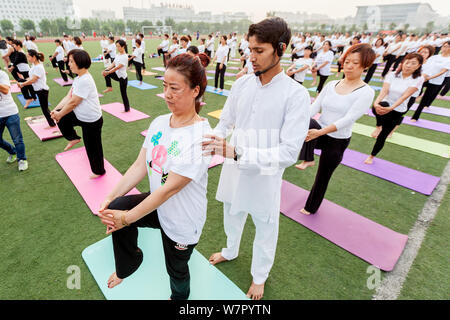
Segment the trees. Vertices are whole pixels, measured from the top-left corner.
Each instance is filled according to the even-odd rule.
[[[50,35],[52,28],[52,24],[50,20],[48,19],[44,19],[40,21],[38,25],[41,32],[45,34]]]
[[[14,30],[14,26],[12,22],[9,20],[5,19],[0,21],[0,25],[1,29],[4,34],[11,34]]]
[[[35,24],[32,20],[26,19],[20,19],[20,21],[19,23],[21,28],[24,33],[31,31],[35,32],[36,26],[35,28]]]
[[[389,25],[389,29],[391,30],[395,30],[395,29],[397,25],[397,24],[393,22]]]
[[[425,32],[428,33],[432,32],[434,28],[434,21],[429,21],[426,25]]]

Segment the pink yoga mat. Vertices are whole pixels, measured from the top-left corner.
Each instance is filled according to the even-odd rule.
[[[56,138],[62,137],[62,135],[58,127],[48,128],[49,127],[48,123],[43,115],[39,116],[33,117],[29,117],[24,119],[33,132],[34,132],[41,141],[44,141]]]
[[[73,80],[72,79],[68,79],[68,81],[66,82],[61,78],[55,78],[57,79],[52,79],[61,86],[68,86],[73,84]]]
[[[103,110],[120,119],[126,122],[131,122],[144,119],[149,118],[149,116],[139,111],[132,108],[131,107],[129,112],[124,112],[124,105],[121,103],[111,103],[113,104],[109,104],[103,105],[101,106]]]
[[[18,85],[16,84],[12,84],[10,87],[11,94],[12,93],[20,93],[21,91]]]
[[[96,179],[91,179],[89,178],[92,173],[84,146],[76,149],[70,150],[56,155],[56,160],[68,176],[86,203],[93,214],[98,215],[98,211],[102,203],[106,197],[120,180],[123,175],[118,171],[106,160],[104,160],[106,174]],[[131,195],[141,193],[135,188],[127,194]]]
[[[164,99],[165,99],[165,97],[164,93],[160,93],[158,94],[155,95],[161,98]],[[201,106],[203,106],[207,104],[205,102],[201,102]]]
[[[446,101],[450,101],[450,96],[444,96],[441,98],[437,97],[437,99]]]
[[[392,271],[406,244],[408,237],[394,231],[327,200],[324,200],[320,208],[316,214],[307,216],[300,213],[299,210],[303,208],[306,202],[309,192],[297,186],[283,180],[281,192],[281,212],[286,216],[299,223],[349,252],[375,266],[385,271]]]

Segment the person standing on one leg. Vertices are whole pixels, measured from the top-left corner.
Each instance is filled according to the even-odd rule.
[[[102,113],[99,100],[98,93],[93,77],[88,71],[91,64],[91,59],[89,55],[85,50],[74,49],[69,52],[68,58],[69,60],[69,66],[73,72],[79,76],[74,79],[72,87],[66,96],[55,108],[51,113],[52,118],[57,124],[62,134],[69,142],[64,150],[65,152],[81,141],[74,128],[79,125],[82,129],[84,144],[92,172],[91,179],[97,178],[105,174],[103,151],[101,134],[103,123]]]
[[[383,38],[378,38],[375,43],[373,49],[376,55],[376,58],[374,62],[370,67],[367,72],[364,81],[365,83],[369,83],[371,81],[372,77],[378,66],[381,62],[381,60],[385,51],[384,42]]]
[[[46,119],[50,128],[57,126],[51,117],[49,107],[48,109],[48,104],[49,88],[47,84],[46,72],[42,62],[44,61],[44,53],[39,53],[32,49],[28,50],[28,51],[28,60],[32,65],[31,69],[29,73],[29,78],[25,82],[17,84],[21,87],[32,85],[33,88],[39,100],[42,112]]]
[[[223,35],[220,40],[220,44],[215,55],[213,59],[213,63],[217,60],[215,76],[215,90],[217,91],[219,80],[220,77],[220,88],[219,93],[223,92],[224,86],[224,79],[228,61],[229,47],[226,45],[227,41],[227,36]]]
[[[62,79],[66,82],[68,81],[68,77],[64,70],[65,70],[64,57],[64,50],[62,46],[61,42],[58,38],[54,41],[56,44],[56,48],[54,53],[50,58],[51,62],[54,67],[56,65],[59,69]]]
[[[134,49],[132,54],[129,58],[129,61],[133,61],[132,62],[135,66],[137,79],[140,83],[141,86],[143,81],[142,70],[143,65],[142,62],[142,58],[141,41],[140,39],[136,39],[135,45],[136,45],[135,49]]]
[[[331,74],[331,65],[334,58],[334,53],[330,50],[332,45],[330,41],[326,40],[323,45],[322,50],[320,51],[315,59],[315,62],[312,68],[313,75],[318,74],[320,79],[319,84],[316,91],[320,93],[326,81]]]
[[[241,237],[248,213],[251,215],[256,228],[253,250],[251,273],[253,280],[247,294],[250,299],[258,300],[263,297],[264,286],[274,262],[278,237],[282,176],[285,169],[295,163],[308,129],[310,97],[306,89],[285,74],[280,62],[291,38],[291,32],[285,21],[280,18],[270,18],[250,26],[248,34],[251,53],[250,60],[256,73],[243,76],[237,80],[232,87],[214,134],[206,136],[203,145],[206,155],[220,155],[227,158],[223,166],[216,197],[224,205],[224,226],[227,237],[227,247],[212,255],[209,260],[212,265],[234,259],[238,256]],[[234,127],[230,142],[224,139]]]
[[[389,71],[392,65],[395,61],[396,59],[396,55],[399,51],[401,47],[402,43],[402,41],[401,43],[402,38],[401,34],[397,34],[395,38],[395,41],[389,44],[384,54],[386,61],[385,67],[382,73],[382,78],[384,78]]]
[[[332,81],[326,85],[322,92],[312,105],[310,115],[312,119],[317,113],[322,112],[318,120],[311,119],[308,134],[302,148],[299,159],[304,161],[295,168],[302,170],[314,165],[314,149],[322,149],[317,174],[304,208],[299,211],[306,215],[315,214],[323,201],[330,179],[342,160],[344,153],[350,142],[353,124],[366,113],[372,103],[375,94],[374,90],[361,79],[362,72],[372,64],[376,56],[370,45],[362,43],[351,46],[342,57],[344,79]]]
[[[113,91],[112,86],[111,80],[119,81],[120,85],[120,89],[123,102],[125,108],[125,112],[130,112],[130,107],[129,100],[127,94],[128,77],[127,74],[128,56],[125,52],[125,47],[126,43],[122,40],[117,40],[116,45],[117,50],[119,53],[116,57],[114,61],[109,68],[102,72],[102,74],[105,78],[107,90],[106,88],[102,93],[107,93]]]
[[[4,71],[0,70],[0,148],[4,149],[9,155],[6,162],[10,164],[14,163],[17,159],[18,163],[18,167],[19,171],[24,171],[28,169],[28,163],[25,151],[25,147],[20,126],[20,119],[17,106],[14,101],[10,89],[10,81],[8,76]],[[3,134],[5,127],[7,128],[13,141],[14,147],[9,143],[3,139]]]
[[[365,161],[366,164],[372,164],[375,157],[382,149],[388,136],[399,122],[399,120],[407,109],[407,104],[410,98],[415,92],[421,88],[424,79],[421,76],[421,69],[423,62],[423,57],[417,53],[410,53],[404,59],[401,70],[399,70],[395,73],[389,73],[386,77],[381,91],[373,105],[373,111],[376,116],[377,126],[381,127],[381,132],[377,135],[377,139],[370,156]]]

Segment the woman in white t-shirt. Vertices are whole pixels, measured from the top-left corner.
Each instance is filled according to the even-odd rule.
[[[166,54],[166,61],[167,61],[172,58],[176,56],[179,46],[179,42],[177,37],[175,35],[172,39],[172,44],[169,48],[168,52]]]
[[[161,43],[157,48],[158,52],[158,56],[161,56],[162,54],[163,60],[163,64],[165,68],[166,66],[166,53],[168,52],[170,43],[169,40],[169,36],[170,35],[166,34],[164,35],[164,39]]]
[[[105,59],[109,59],[111,63],[114,62],[116,55],[116,47],[115,40],[113,36],[110,36],[108,40],[108,44],[106,48],[105,57]]]
[[[177,55],[179,55],[185,53],[186,53],[188,47],[189,39],[187,36],[182,36],[180,39],[180,46],[177,51]]]
[[[118,81],[120,85],[120,90],[125,110],[125,112],[130,112],[130,107],[129,100],[127,94],[128,79],[127,70],[128,60],[128,56],[125,51],[126,42],[122,40],[116,40],[116,48],[118,52],[114,61],[111,65],[102,72],[102,74],[105,78],[106,86],[107,88],[102,93],[107,93],[113,91],[111,79],[112,80]]]
[[[132,55],[129,56],[129,62],[131,62],[135,65],[136,71],[137,80],[141,83],[139,84],[142,85],[143,78],[142,73],[143,64],[142,57],[141,41],[140,39],[136,39],[135,43],[135,47],[133,51]]]
[[[450,40],[442,46],[440,55],[435,55],[430,57],[427,61],[427,71],[425,79],[428,83],[427,87],[421,100],[414,114],[410,120],[414,122],[418,120],[424,107],[428,107],[432,105],[433,102],[436,98],[440,90],[445,79],[445,75],[450,69]]]
[[[63,80],[66,82],[68,81],[68,77],[66,73],[65,73],[64,52],[61,41],[58,39],[55,40],[56,48],[54,53],[51,57],[50,55],[50,60],[54,68],[59,68],[60,73]]]
[[[199,53],[205,53],[206,45],[206,39],[202,38],[200,40],[200,45],[198,47]]]
[[[303,170],[314,165],[314,149],[321,149],[320,161],[314,184],[309,195],[304,208],[299,211],[306,215],[316,213],[324,198],[330,180],[334,171],[342,161],[344,153],[350,142],[353,124],[370,109],[375,93],[371,87],[362,81],[361,76],[364,70],[370,66],[375,59],[375,55],[369,44],[358,44],[351,47],[342,58],[345,79],[330,81],[324,88],[322,93],[317,97],[311,106],[310,115],[311,119],[308,133],[300,153],[299,159],[304,161],[295,167],[299,170]],[[321,115],[317,121],[313,119],[320,111]]]
[[[71,90],[55,108],[51,113],[52,118],[57,124],[62,134],[69,142],[64,150],[65,152],[81,141],[81,137],[77,135],[74,127],[79,125],[82,129],[82,133],[86,151],[92,172],[91,179],[97,178],[105,174],[104,161],[101,134],[103,123],[102,113],[97,90],[95,82],[92,76],[88,71],[91,64],[91,58],[87,52],[83,50],[75,49],[70,51],[68,56],[69,62],[69,66],[74,74],[78,75],[74,80]]]
[[[201,144],[203,136],[210,133],[211,129],[207,120],[199,116],[201,98],[207,86],[206,71],[196,58],[185,53],[170,59],[164,77],[164,93],[166,102],[171,113],[157,117],[150,125],[143,147],[135,161],[104,201],[99,211],[99,216],[103,224],[107,225],[107,233],[112,235],[116,270],[110,277],[107,284],[109,288],[113,288],[135,272],[141,265],[144,254],[138,246],[138,228],[160,229],[167,273],[170,278],[171,300],[187,300],[190,293],[190,278],[188,262],[194,249],[200,238],[206,218],[207,208],[207,191],[208,167],[211,157],[202,158]],[[141,182],[148,175],[151,192],[138,195],[124,196],[133,188]]]
[[[376,54],[376,58],[374,62],[367,72],[364,81],[365,83],[369,83],[374,73],[378,66],[381,62],[385,49],[384,45],[384,41],[382,38],[378,38],[375,43],[375,44],[372,48]]]
[[[30,49],[27,56],[28,60],[32,65],[32,66],[29,72],[29,77],[26,82],[22,83],[18,83],[19,87],[27,86],[31,84],[37,96],[43,113],[48,123],[49,127],[55,127],[56,125],[52,118],[51,119],[50,111],[48,107],[49,88],[47,84],[46,73],[43,63],[44,59],[44,53],[39,53],[32,49]]]
[[[286,72],[287,75],[291,77],[296,81],[301,84],[304,82],[307,71],[311,69],[312,65],[314,64],[314,60],[310,57],[314,49],[310,46],[308,46],[303,49],[303,57],[301,58],[296,59],[292,65],[290,66]]]
[[[312,68],[313,80],[312,86],[314,86],[316,82],[316,77],[319,73],[319,84],[316,91],[320,93],[326,81],[331,74],[331,64],[334,58],[334,53],[330,50],[331,46],[331,42],[327,39],[323,44],[322,50],[318,53],[315,59],[315,62]]]
[[[220,88],[219,93],[223,92],[224,86],[224,79],[227,65],[228,61],[229,47],[226,45],[227,41],[227,36],[223,35],[220,40],[220,44],[215,55],[214,54],[213,63],[217,60],[215,75],[215,90],[217,91],[219,76],[220,78]]]
[[[206,44],[206,47],[205,52],[210,58],[214,56],[214,51],[215,41],[212,35],[210,33],[208,36],[208,40]]]
[[[375,157],[382,149],[388,136],[398,124],[400,119],[407,110],[407,106],[409,99],[415,92],[421,88],[424,79],[421,76],[421,69],[423,62],[423,57],[417,53],[410,53],[403,60],[401,69],[394,73],[392,72],[387,75],[384,81],[382,90],[374,102],[372,110],[376,117],[376,129],[372,135],[377,139],[370,156],[365,161],[366,164],[372,164]]]

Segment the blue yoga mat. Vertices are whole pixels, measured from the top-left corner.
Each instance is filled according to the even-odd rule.
[[[157,88],[158,87],[144,82],[143,81],[142,85],[139,85],[140,82],[137,80],[132,80],[128,82],[128,86],[131,86],[141,90],[148,90]]]
[[[38,97],[35,102],[34,100],[28,107],[29,108],[40,107],[40,103]],[[20,94],[16,96],[22,105],[23,106],[25,106],[26,102],[26,100],[22,94]],[[52,104],[48,103],[49,106]]]
[[[224,89],[222,93],[220,93],[217,91],[215,91],[215,88],[211,86],[207,86],[206,91],[207,92],[217,94],[217,95],[228,96],[230,92],[229,90]]]
[[[140,228],[138,242],[144,257],[142,264],[136,272],[113,289],[107,288],[107,282],[110,276],[115,271],[115,267],[111,235],[104,239],[88,247],[82,252],[82,256],[102,292],[107,300],[167,300],[171,294],[169,277],[166,270],[160,230],[154,229]],[[190,300],[248,300],[244,292],[229,279],[218,269],[210,264],[207,259],[194,249],[189,264],[191,280],[190,287],[191,287]]]

